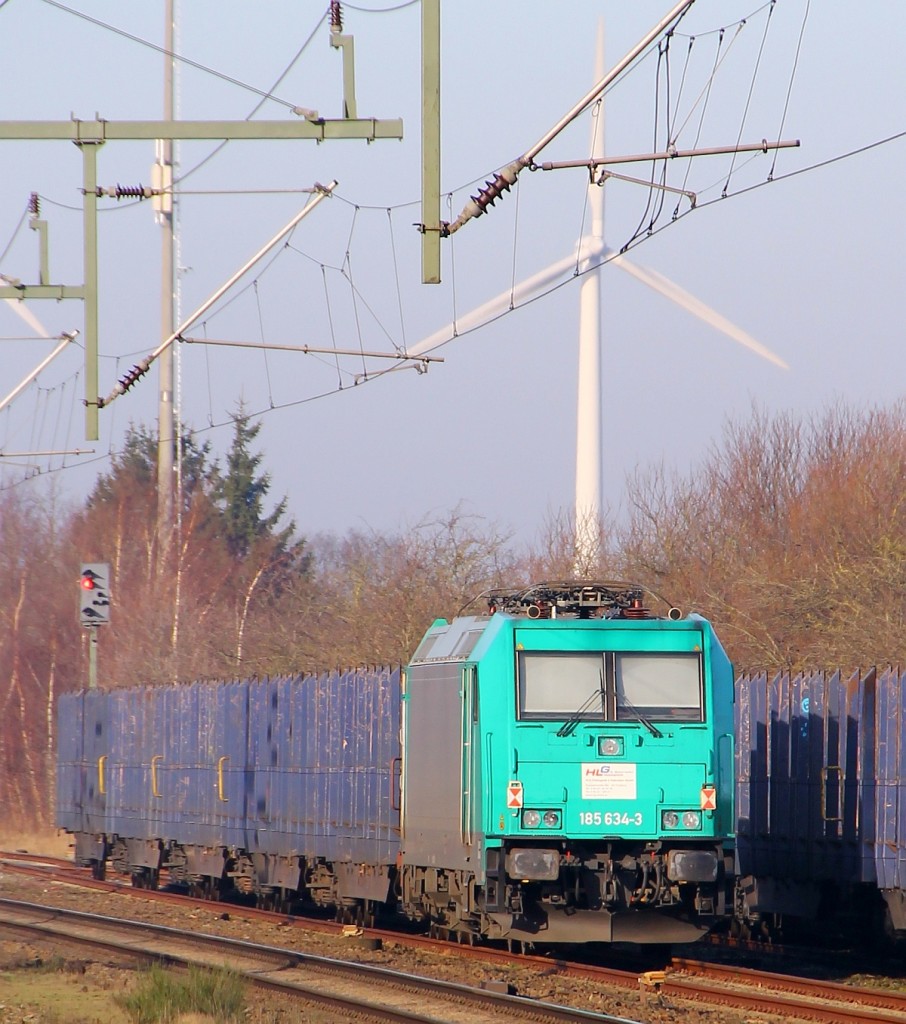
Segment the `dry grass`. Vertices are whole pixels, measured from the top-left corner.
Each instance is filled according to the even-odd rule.
[[[123,1008],[135,1024],[188,1024],[211,1019],[222,1022],[236,1022],[242,1019],[245,1002],[245,982],[240,975],[228,969],[213,969],[190,966],[187,975],[154,965],[145,973],[131,992],[114,998],[118,1005]]]
[[[22,830],[0,827],[0,848],[9,851],[22,851],[34,854],[41,854],[49,856],[64,857],[72,856],[72,836],[54,829],[44,829]]]

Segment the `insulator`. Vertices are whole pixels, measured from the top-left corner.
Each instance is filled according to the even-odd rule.
[[[486,211],[487,206],[493,205],[497,198],[501,196],[504,191],[509,191],[512,183],[500,174],[496,174],[492,181],[486,181],[486,185],[485,189],[479,191],[478,196],[471,196],[472,201],[478,206],[478,213],[475,215],[480,215]]]
[[[40,213],[40,198],[38,192],[31,192],[29,200],[29,212],[32,217],[35,218],[39,217]]]
[[[145,190],[142,185],[134,186],[123,186],[118,183],[115,188],[115,198],[118,200],[124,198],[136,198],[141,199],[145,198]]]
[[[120,379],[120,384],[124,392],[133,386],[147,371],[148,367],[136,363],[131,370]]]
[[[640,619],[646,619],[651,617],[649,609],[642,606],[640,602],[633,601],[631,605],[622,610],[622,618],[637,620]]]
[[[330,28],[332,32],[342,32],[343,27],[342,8],[340,0],[330,0],[329,10],[330,18]]]

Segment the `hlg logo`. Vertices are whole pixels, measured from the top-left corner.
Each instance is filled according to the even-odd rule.
[[[611,765],[601,765],[599,766],[586,766],[584,773],[585,777],[598,777],[609,774],[611,770]]]

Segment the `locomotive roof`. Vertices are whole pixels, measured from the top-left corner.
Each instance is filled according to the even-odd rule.
[[[451,622],[439,617],[429,628],[410,661],[411,665],[433,662],[465,661],[470,658],[479,640],[492,621],[500,622],[504,618],[556,618],[558,612],[567,616],[586,617],[589,611],[599,614],[602,609],[620,610],[627,618],[650,617],[642,607],[643,587],[621,581],[562,580],[535,584],[526,588],[498,588],[487,591],[482,597],[487,597],[489,613],[469,616],[458,616]],[[679,617],[679,611],[672,608],[669,618],[673,620]],[[632,610],[645,611],[642,615],[631,615]]]
[[[507,622],[515,621],[529,628],[543,628],[553,620],[547,619],[534,619],[498,611],[491,615],[459,616],[449,622],[441,617],[429,627],[408,664],[413,665],[474,660],[474,652],[481,638],[490,630],[495,633]],[[677,631],[706,629],[710,645],[723,649],[706,619],[695,613],[691,613],[680,620],[658,617],[599,619],[590,620],[583,623],[577,618],[567,617],[556,619],[557,626],[567,623],[582,626],[605,623],[627,629],[638,628]]]
[[[470,657],[478,641],[491,621],[491,617],[487,615],[457,617],[451,622],[441,619],[436,620],[429,629],[413,655],[410,664],[444,661],[465,661]]]

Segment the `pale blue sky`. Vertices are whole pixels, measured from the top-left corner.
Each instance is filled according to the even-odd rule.
[[[658,461],[684,471],[706,453],[729,416],[746,416],[751,403],[812,413],[838,402],[887,405],[904,394],[902,165],[906,138],[788,179],[784,176],[903,131],[905,6],[892,0],[864,5],[778,0],[769,19],[757,0],[698,0],[670,45],[669,86],[682,146],[715,146],[778,137],[794,64],[795,74],[782,135],[802,140],[800,150],[736,161],[724,202],[718,199],[731,166],[728,157],[697,160],[685,186],[700,193],[699,210],[670,224],[675,199],[631,258],[666,275],[751,333],[791,365],[785,372],[732,343],[611,266],[603,270],[605,498],[618,508],[627,474]],[[304,402],[338,385],[336,365],[305,356],[181,346],[182,419],[196,428],[225,423],[239,398],[265,413],[259,439],[277,496],[285,493],[301,531],[399,527],[458,504],[531,540],[548,514],[573,505],[578,286],[575,282],[445,347],[428,375],[400,372],[359,387],[349,386],[362,361],[346,366],[344,393]],[[404,119],[404,142],[232,143],[184,183],[192,191],[300,188],[335,178],[340,187],[296,232],[289,248],[245,278],[246,289],[204,326],[209,337],[373,349],[413,343],[521,278],[572,252],[583,229],[584,171],[525,172],[516,191],[444,244],[443,284],[425,287],[419,281],[419,6],[363,1],[345,8],[345,30],[355,36],[359,115]],[[608,68],[670,8],[654,0],[556,3],[442,0],[442,180],[454,218],[474,186],[536,142],[591,87],[597,24],[604,18]],[[1,119],[154,118],[162,112],[162,56],[42,0],[8,0],[0,8]],[[101,220],[101,393],[159,341],[159,236],[150,207],[107,201]],[[53,282],[81,281],[81,224],[79,155],[70,143],[1,142],[0,254],[0,272],[33,282],[37,271],[36,237],[24,227],[13,237],[30,192],[39,191],[50,228]],[[195,3],[178,3],[180,53],[264,91],[274,83],[318,24],[322,3]],[[186,195],[181,203],[182,312],[193,310],[301,207],[303,195]],[[38,446],[116,448],[129,420],[156,420],[157,370],[101,413],[101,441],[84,442],[79,351],[61,357],[0,419],[0,445],[6,451]],[[606,97],[606,141],[610,154],[645,152],[655,143],[656,54]],[[342,89],[340,61],[323,26],[275,92],[280,98],[337,117]],[[179,72],[180,117],[243,118],[259,96],[192,67]],[[72,1],[70,7],[159,45],[163,37],[163,4]],[[612,180],[606,187],[606,239],[618,248],[647,220],[648,189]],[[101,184],[148,183],[153,144],[108,142],[98,159]],[[3,341],[3,395],[50,351],[52,343]],[[561,135],[538,159],[567,160],[588,157],[588,115]],[[81,304],[40,302],[32,307],[53,334],[83,325]],[[52,474],[68,494],[83,495],[106,460]],[[214,147],[185,143],[179,157],[187,171]],[[19,318],[1,305],[0,336],[22,334]],[[202,435],[223,452],[231,430],[217,426]],[[696,103],[717,58],[724,59],[704,106]],[[659,109],[663,125],[668,71],[662,61]],[[258,116],[292,116],[271,101]],[[670,167],[670,184],[682,185],[685,167]],[[774,183],[733,195],[765,180],[774,165]],[[624,172],[646,178],[648,164]]]

